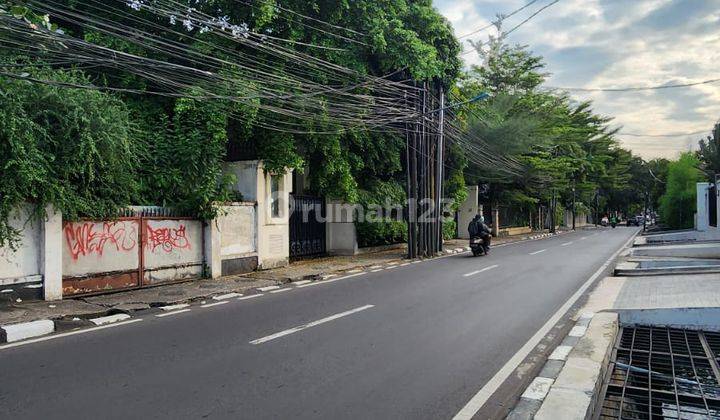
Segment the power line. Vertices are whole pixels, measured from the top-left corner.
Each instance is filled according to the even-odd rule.
[[[489,24],[478,29],[458,37],[458,39],[462,39],[473,35],[477,33],[481,32],[494,26],[499,22],[501,22],[509,18],[523,10],[528,7],[537,2],[539,0],[532,0],[523,6],[517,9],[506,15],[502,14],[498,16],[498,19],[494,21]]]
[[[555,0],[550,3],[542,7],[508,31],[503,33],[502,31],[499,38],[502,40],[520,27],[529,21],[548,8],[559,2],[561,0]],[[514,14],[536,2],[532,1],[506,17],[509,17]],[[475,50],[468,50],[460,55],[463,56],[469,54]],[[505,18],[502,18],[495,22],[490,26],[497,24],[498,23],[502,23]],[[483,30],[488,28],[489,26],[487,26],[477,31]]]
[[[635,133],[621,132],[617,133],[620,135],[638,137],[655,137],[659,138],[668,137],[668,138],[673,137],[680,137],[697,135],[707,133],[712,130],[704,129],[706,130],[699,130],[694,132],[684,133],[659,134],[647,134]]]
[[[657,90],[689,87],[720,82],[720,78],[701,81],[678,84],[666,84],[654,86],[638,86],[615,88],[591,88],[569,87],[546,87],[549,89],[582,92],[621,92],[638,91]]]

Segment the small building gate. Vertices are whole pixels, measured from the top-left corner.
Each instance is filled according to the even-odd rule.
[[[326,251],[326,232],[325,219],[326,215],[325,200],[319,197],[305,196],[291,194],[291,198],[289,226],[290,233],[289,237],[290,243],[290,259],[295,260],[305,258],[317,257],[325,255]]]

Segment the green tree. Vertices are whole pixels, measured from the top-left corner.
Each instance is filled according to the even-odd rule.
[[[660,201],[660,212],[662,219],[667,226],[676,229],[681,229],[693,227],[696,208],[696,183],[703,179],[702,173],[698,168],[700,163],[693,153],[687,152],[681,155],[678,161],[670,162],[668,169],[667,183],[665,192]]]

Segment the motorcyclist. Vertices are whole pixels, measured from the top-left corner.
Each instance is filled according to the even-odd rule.
[[[486,255],[489,251],[491,240],[491,231],[489,227],[484,223],[484,218],[481,214],[477,214],[469,224],[468,229],[471,241],[475,238],[481,238],[483,241],[483,250]]]
[[[613,228],[617,225],[618,220],[616,215],[612,215],[610,218],[610,223]]]

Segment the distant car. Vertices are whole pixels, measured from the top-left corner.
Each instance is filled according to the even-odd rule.
[[[640,215],[640,216],[631,217],[627,219],[627,226],[639,226],[642,224],[643,220],[643,216]]]

